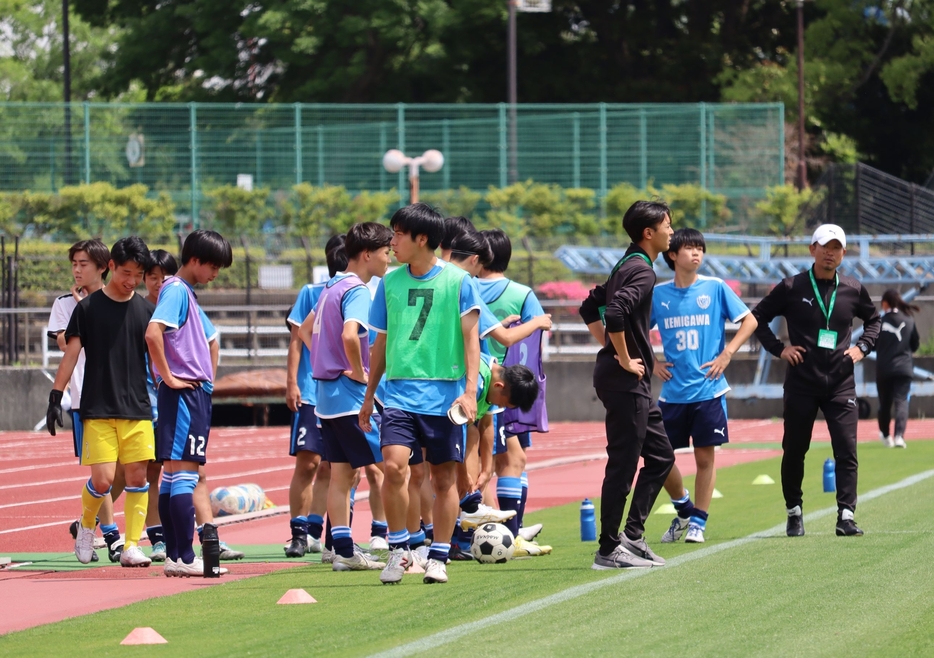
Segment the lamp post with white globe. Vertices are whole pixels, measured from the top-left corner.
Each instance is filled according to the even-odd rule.
[[[421,168],[430,173],[434,173],[440,170],[444,164],[444,156],[440,151],[433,149],[425,151],[421,156],[413,157],[407,157],[401,150],[391,149],[384,154],[382,161],[383,166],[389,173],[398,173],[407,164],[409,168],[408,176],[410,188],[410,196],[409,203],[413,204],[419,202],[419,169]]]

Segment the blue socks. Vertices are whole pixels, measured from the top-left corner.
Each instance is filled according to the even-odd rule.
[[[373,520],[371,524],[371,537],[380,537],[386,539],[388,536],[388,524],[384,521],[379,521]]]
[[[421,530],[414,533],[410,533],[409,541],[409,545],[411,549],[415,549],[425,544],[426,537],[426,533]]]
[[[689,491],[684,488],[684,494],[682,498],[678,499],[671,498],[671,501],[681,519],[687,519],[691,517],[695,508],[690,498]]]
[[[443,564],[447,561],[451,545],[448,543],[435,542],[430,546],[428,558],[439,561]]]
[[[162,525],[163,535],[166,546],[166,552],[167,558],[177,562],[178,554],[173,521],[171,513],[170,497],[171,493],[173,479],[175,474],[163,471],[159,492],[158,506],[160,518]]]
[[[706,528],[706,524],[708,517],[708,512],[695,507],[693,507],[689,523],[698,526],[704,531]]]
[[[405,550],[409,550],[409,540],[410,536],[407,529],[403,529],[399,531],[390,531],[388,535],[388,540],[391,551],[400,548]]]
[[[333,526],[331,530],[333,541],[334,550],[336,554],[345,558],[349,558],[353,557],[354,546],[350,526]]]
[[[477,511],[479,505],[482,501],[482,495],[478,490],[465,495],[460,501],[460,509],[469,514]]]
[[[516,516],[518,527],[523,527],[523,522],[524,514],[528,497],[528,493],[529,483],[527,474],[524,470],[521,475],[521,480],[522,492],[518,512]]]
[[[178,555],[178,559],[187,564],[191,564],[195,558],[193,543],[195,521],[193,499],[193,492],[198,481],[198,471],[179,471],[174,474],[172,483],[169,504]]]
[[[514,510],[518,513],[522,495],[521,478],[517,477],[499,477],[497,483],[497,496],[500,509],[504,511]],[[518,518],[515,516],[503,524],[511,531],[514,536],[518,533]]]
[[[320,539],[324,528],[324,520],[322,516],[314,514],[309,514],[307,517],[308,534],[315,539]]]

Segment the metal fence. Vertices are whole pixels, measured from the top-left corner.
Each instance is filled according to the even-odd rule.
[[[465,187],[479,191],[525,179],[596,190],[601,200],[613,185],[626,181],[636,186],[693,183],[733,198],[762,196],[764,187],[784,182],[784,109],[782,104],[517,105],[512,112],[507,104],[363,105],[134,104],[74,103],[70,104],[0,103],[0,191],[54,191],[63,185],[104,181],[120,186],[138,183],[169,192],[181,209],[198,219],[204,192],[215,186],[236,183],[238,173],[252,175],[254,185],[284,190],[298,183],[341,185],[352,191],[399,189],[405,203],[408,191],[403,173],[390,174],[380,166],[385,150],[396,147],[412,155],[434,147],[444,152],[446,163],[439,173],[422,175],[422,190],[429,191]]]
[[[821,201],[805,211],[807,226],[814,226],[824,223],[836,223],[849,232],[871,234],[934,234],[934,190],[908,182],[864,164],[859,163],[854,165],[831,164],[815,185],[815,189],[825,189],[826,193],[821,197]]]

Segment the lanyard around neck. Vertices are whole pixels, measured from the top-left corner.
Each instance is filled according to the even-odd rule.
[[[834,283],[834,289],[829,302],[829,307],[825,306],[823,298],[818,289],[812,267],[809,272],[810,281],[819,307],[826,319],[827,324],[827,328],[829,331],[829,324],[831,315],[834,307],[839,278],[835,272]]]

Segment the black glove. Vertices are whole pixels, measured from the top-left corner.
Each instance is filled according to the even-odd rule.
[[[57,423],[59,427],[63,427],[63,416],[61,403],[63,396],[63,392],[53,389],[50,393],[46,419],[47,423],[47,428],[52,436],[56,435],[55,423]]]

